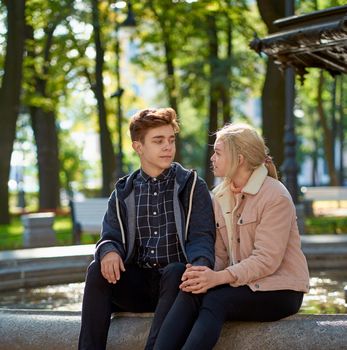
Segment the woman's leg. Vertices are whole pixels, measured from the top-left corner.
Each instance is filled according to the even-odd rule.
[[[187,350],[207,350],[212,349],[217,342],[219,338],[222,327],[225,320],[264,321],[274,321],[296,313],[300,308],[303,296],[303,292],[287,291],[289,290],[277,291],[254,292],[247,286],[243,286],[234,288],[227,285],[223,285],[209,291],[204,298],[197,318],[185,344],[182,349]]]

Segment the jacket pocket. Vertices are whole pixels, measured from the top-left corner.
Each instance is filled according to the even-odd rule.
[[[246,214],[242,214],[238,220],[236,225],[243,226],[254,223],[257,221],[257,217],[256,213],[248,213]]]

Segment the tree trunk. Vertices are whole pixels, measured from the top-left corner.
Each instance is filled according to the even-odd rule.
[[[231,71],[232,49],[232,20],[229,18],[227,18],[227,26],[226,31],[227,36],[227,53],[225,63],[224,65],[225,75],[226,78],[221,88],[220,92],[222,105],[223,121],[224,125],[231,122],[232,118],[231,97]],[[230,4],[228,1],[228,7]]]
[[[10,167],[11,156],[13,148],[13,143],[15,138],[16,124],[19,110],[22,75],[22,68],[25,40],[25,0],[8,0],[4,2],[7,8],[7,36],[6,40],[7,44],[2,81],[2,85],[0,89],[0,106],[1,110],[0,127],[0,199],[0,224],[8,224],[10,221],[9,206],[9,191],[8,186]]]
[[[60,189],[59,172],[60,168],[58,139],[56,123],[56,116],[54,110],[47,110],[41,107],[33,106],[29,106],[32,126],[36,144],[37,150],[38,178],[39,184],[39,210],[52,210],[57,209],[60,205]],[[43,51],[43,57],[39,57],[43,60],[43,77],[49,76],[49,70],[54,31],[59,23],[59,19],[54,23],[50,23],[45,30],[46,35],[45,45]],[[41,77],[35,69],[34,65],[31,66],[34,78],[33,85],[36,94],[44,98],[50,98],[49,94],[46,89],[47,87],[47,79]],[[33,26],[27,26],[27,39],[34,40]],[[37,59],[35,51],[29,47],[28,54],[33,60]]]
[[[320,72],[318,85],[317,98],[317,108],[320,122],[322,126],[323,130],[323,135],[324,147],[329,176],[330,178],[330,186],[337,186],[338,184],[337,175],[334,167],[333,156],[333,143],[334,141],[332,136],[332,132],[328,125],[326,116],[324,112],[322,96],[322,92],[324,84],[324,80],[323,71],[321,70]]]
[[[59,192],[60,188],[59,179],[59,171],[60,167],[59,162],[58,140],[56,127],[55,124],[56,119],[54,111],[45,111],[41,108],[30,107],[32,126],[37,148],[37,156],[39,179],[39,206],[40,210],[49,210],[56,209],[60,203],[60,197]]]
[[[214,144],[215,138],[215,132],[217,131],[218,123],[218,90],[216,86],[215,78],[217,73],[218,53],[218,44],[217,29],[216,24],[215,17],[211,16],[207,16],[208,33],[209,57],[210,72],[209,91],[209,117],[208,134],[206,155],[205,164],[205,181],[210,189],[213,185],[214,177],[212,172],[210,169],[211,162],[210,159],[213,153],[212,145]]]
[[[312,186],[316,186],[318,185],[317,181],[317,177],[318,159],[318,151],[319,147],[317,138],[315,135],[313,138],[314,149],[311,156],[312,158],[312,167],[311,184]]]
[[[116,163],[116,158],[107,121],[107,113],[105,103],[103,79],[104,59],[104,50],[102,46],[101,39],[100,24],[99,17],[98,0],[92,0],[92,10],[94,34],[94,40],[96,53],[95,70],[95,86],[91,87],[94,93],[97,101],[98,113],[98,118],[100,133],[100,144],[102,168],[102,196],[108,197],[114,186],[115,181]]]
[[[166,15],[164,10],[164,16],[160,15],[156,9],[153,2],[149,1],[150,8],[156,17],[158,21],[161,31],[162,41],[164,44],[166,71],[165,87],[168,100],[169,106],[175,110],[179,117],[178,103],[177,99],[178,93],[175,74],[174,55],[174,51],[172,47],[171,30],[171,26],[166,24]],[[176,137],[176,152],[175,159],[178,163],[182,161],[181,150],[181,142],[179,134]],[[164,4],[164,8],[166,11],[166,7]]]
[[[283,74],[280,71],[271,58],[268,59],[266,76],[263,88],[262,99],[262,125],[263,135],[276,165],[279,166],[284,162],[284,138],[285,116],[285,83]],[[277,19],[285,16],[285,0],[257,0],[258,7],[262,18],[268,29],[269,34],[278,29],[272,23]]]
[[[175,68],[173,58],[173,51],[169,39],[167,35],[163,35],[165,53],[166,69],[166,87],[169,104],[176,112],[179,117],[178,105],[177,100],[177,89],[175,77]],[[178,163],[182,161],[181,152],[181,141],[178,133],[176,137],[176,152],[175,159]],[[164,34],[164,30],[162,27],[163,33]]]

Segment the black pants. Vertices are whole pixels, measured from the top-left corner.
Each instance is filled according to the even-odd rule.
[[[303,298],[303,293],[289,290],[254,292],[247,286],[236,287],[232,287],[228,285],[223,285],[212,289],[206,294],[200,294],[196,295],[180,291],[161,328],[154,347],[155,350],[177,350],[181,349],[188,350],[204,350],[212,349],[218,340],[224,321],[228,320],[251,321],[275,321],[293,314],[297,313],[301,306]]]
[[[155,312],[154,318],[145,349],[152,349],[158,333],[165,317],[173,303],[179,291],[178,287],[181,282],[181,278],[186,266],[182,263],[172,263],[162,269],[157,269],[141,268],[136,265],[125,265],[126,271],[121,273],[121,279],[115,284],[111,284],[101,275],[101,267],[99,262],[93,261],[88,268],[83,301],[82,308],[82,318],[79,345],[79,350],[104,350],[106,346],[111,314],[115,311],[144,312]]]

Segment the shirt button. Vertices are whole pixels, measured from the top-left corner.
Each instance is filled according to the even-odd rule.
[[[255,287],[258,288],[259,288],[259,284],[255,284]]]
[[[243,222],[242,218],[241,220],[240,218],[240,224],[244,223]]]
[[[154,192],[154,196],[157,196],[157,192]]]
[[[154,235],[157,235],[159,233],[156,231],[154,231]]]
[[[239,239],[238,237],[237,242],[240,243],[240,238]]]
[[[156,262],[155,264],[154,262],[153,266],[157,266]]]
[[[153,178],[153,181],[157,181],[157,178]]]
[[[156,215],[157,213],[158,212],[153,212],[153,215]]]
[[[154,254],[154,250],[151,250],[151,254]]]

